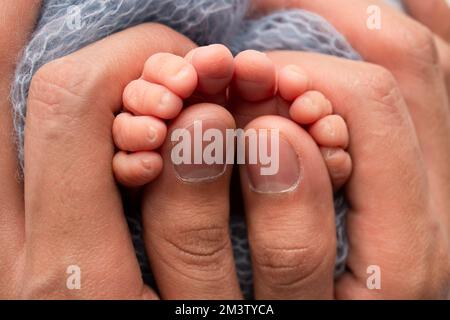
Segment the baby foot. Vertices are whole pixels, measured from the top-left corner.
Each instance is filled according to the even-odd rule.
[[[118,181],[125,186],[138,187],[153,181],[161,173],[163,162],[158,150],[166,139],[167,131],[166,121],[176,118],[182,110],[183,105],[195,102],[208,102],[223,104],[226,99],[226,90],[233,76],[234,66],[233,56],[227,48],[221,45],[213,45],[194,49],[183,58],[169,53],[158,53],[150,57],[145,64],[141,77],[126,86],[123,96],[123,104],[125,111],[116,117],[113,127],[113,136],[116,146],[120,150],[113,159],[113,170]]]
[[[334,189],[338,189],[345,184],[351,174],[352,166],[350,155],[346,152],[349,142],[349,136],[346,123],[341,116],[333,114],[332,103],[320,92],[310,90],[310,81],[306,73],[297,66],[291,65],[285,67],[277,72],[275,65],[264,53],[250,50],[240,53],[235,59],[235,72],[230,91],[231,111],[235,117],[238,127],[243,128],[248,122],[262,115],[278,115],[288,117],[305,128],[320,148],[329,172]]]

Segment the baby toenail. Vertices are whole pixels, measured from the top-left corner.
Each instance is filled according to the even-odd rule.
[[[154,142],[157,138],[157,134],[156,130],[152,127],[149,127],[148,130],[148,134],[149,140],[150,142]]]
[[[299,100],[299,102],[301,106],[306,108],[311,109],[315,107],[315,105],[313,101],[310,97],[306,96],[302,96]]]
[[[143,167],[148,170],[152,170],[153,168],[153,164],[152,160],[148,159],[142,159],[141,162]]]
[[[326,148],[322,149],[324,150],[323,154],[324,158],[328,160],[333,158],[341,149],[337,148]]]
[[[256,164],[246,164],[250,187],[254,192],[266,194],[274,194],[290,192],[295,190],[299,185],[301,178],[301,171],[300,160],[292,145],[285,139],[279,136],[278,149],[271,135],[267,135],[262,139],[271,139],[270,143],[271,159],[278,162],[277,170],[270,172],[271,174],[264,173],[261,169],[268,166],[264,166],[260,161]],[[258,137],[261,139],[262,135]],[[261,141],[259,143],[261,147]]]
[[[226,141],[220,140],[227,137],[225,127],[219,120],[205,120],[201,121],[196,121],[191,125],[185,128],[175,129],[171,134],[171,140],[173,144],[171,153],[171,157],[177,177],[184,182],[193,183],[215,180],[224,174],[227,166],[226,161]],[[222,141],[222,143],[217,142]]]
[[[162,94],[160,99],[159,104],[163,109],[167,109],[174,105],[176,103],[175,99],[171,93],[170,92],[166,92]]]
[[[138,106],[139,104],[139,97],[137,91],[133,89],[128,89],[124,92],[126,93],[125,99],[127,100],[128,105],[132,107],[132,108]]]
[[[327,121],[324,121],[322,124],[323,128],[325,132],[328,136],[333,137],[336,135],[335,127]]]
[[[184,80],[189,77],[189,76],[191,72],[191,68],[188,66],[184,66],[179,70],[175,76],[176,79],[179,80]]]

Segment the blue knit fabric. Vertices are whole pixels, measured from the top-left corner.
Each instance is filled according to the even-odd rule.
[[[111,34],[144,22],[157,22],[167,25],[184,34],[200,45],[223,43],[229,46],[234,53],[247,49],[268,50],[283,49],[313,51],[353,59],[361,58],[332,26],[319,16],[302,10],[293,10],[277,12],[265,17],[254,20],[245,18],[249,5],[249,0],[44,0],[39,20],[29,43],[24,50],[16,71],[11,96],[14,111],[20,163],[23,169],[23,144],[26,115],[26,101],[31,80],[35,72],[44,64],[57,58],[62,57]],[[241,286],[246,296],[251,296],[252,278],[245,224],[241,214],[231,214],[232,239]],[[342,195],[335,196],[336,219],[338,243],[336,270],[337,275],[344,270],[347,253],[344,220],[346,208]],[[151,282],[150,272],[142,241],[140,221],[130,218],[129,222],[134,242],[145,280]]]

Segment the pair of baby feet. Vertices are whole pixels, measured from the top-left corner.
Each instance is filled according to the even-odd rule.
[[[320,149],[334,189],[339,189],[349,178],[352,168],[350,155],[345,151],[350,141],[346,124],[341,116],[333,114],[333,106],[321,92],[309,90],[311,84],[308,75],[300,68],[292,64],[280,69],[263,53],[251,50],[242,52],[234,58],[228,49],[221,45],[212,45],[194,49],[183,58],[169,53],[158,53],[150,57],[145,64],[141,77],[127,85],[123,95],[124,111],[116,117],[113,127],[113,136],[116,146],[120,150],[113,159],[113,170],[117,180],[122,184],[129,187],[138,187],[149,183],[156,179],[162,170],[163,162],[159,149],[165,143],[168,131],[167,124],[181,116],[191,108],[196,108],[198,112],[207,111],[213,105],[228,109],[236,121],[237,127],[244,128],[253,120],[263,115],[277,115],[289,118],[308,132]]]

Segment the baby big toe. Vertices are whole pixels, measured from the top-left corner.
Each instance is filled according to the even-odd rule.
[[[256,102],[265,100],[274,97],[276,85],[276,69],[274,63],[263,53],[252,50],[248,50],[242,52],[235,57],[235,71],[232,86],[233,94],[244,100],[251,102]],[[233,98],[237,98],[234,95]]]
[[[162,85],[151,83],[142,79],[138,79],[128,84],[123,93],[123,104],[126,109],[135,115],[142,115],[153,116],[165,119],[171,119],[178,116],[183,106],[183,101],[174,93]]]
[[[184,99],[190,97],[196,88],[198,83],[197,73],[194,67],[184,58],[168,53],[157,53],[149,58],[145,64],[142,77],[143,79],[153,83],[159,84],[167,88],[180,97]]]
[[[228,87],[233,76],[234,70],[234,59],[232,54],[226,46],[218,44],[213,44],[213,45],[197,48],[193,50],[186,56],[186,60],[190,62],[196,70],[198,78],[198,84],[196,90],[200,93],[208,95],[214,95],[221,94],[225,95],[227,87]]]
[[[278,90],[281,97],[287,101],[292,101],[307,91],[307,90],[311,85],[310,79],[306,73],[299,67],[295,65],[289,65],[279,70],[278,81]]]

